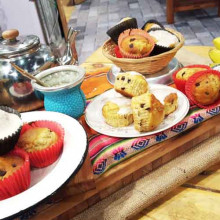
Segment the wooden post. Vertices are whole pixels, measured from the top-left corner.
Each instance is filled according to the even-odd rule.
[[[68,29],[68,27],[66,18],[65,13],[63,7],[63,1],[61,0],[57,0],[58,11],[59,11],[61,21],[65,37],[65,39],[67,39]]]
[[[218,15],[220,18],[220,0],[218,0]]]
[[[174,22],[174,0],[167,0],[166,3],[167,20],[168,25],[169,24],[173,24]]]

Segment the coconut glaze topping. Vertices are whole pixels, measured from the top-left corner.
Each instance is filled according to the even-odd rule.
[[[160,46],[167,47],[175,47],[175,46],[179,41],[177,37],[173,34],[165,30],[154,30],[156,31],[151,31],[149,32],[150,36],[151,36],[156,39],[156,44]]]
[[[15,114],[6,112],[2,110],[0,110],[0,139],[2,139],[11,135],[17,131],[18,129],[22,124],[22,122],[20,118]]]

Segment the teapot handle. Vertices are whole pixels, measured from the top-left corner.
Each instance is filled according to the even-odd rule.
[[[19,36],[19,31],[16,29],[10,29],[8,30],[7,30],[2,33],[2,37],[6,40],[9,40],[12,41],[17,39],[15,38]]]

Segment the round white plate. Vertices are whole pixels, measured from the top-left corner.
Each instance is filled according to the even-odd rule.
[[[110,100],[114,101],[114,99],[118,101],[120,100],[124,102],[128,101],[128,99],[124,97],[113,89],[109,90],[95,98],[88,106],[86,110],[85,117],[86,121],[88,125],[99,133],[111,136],[118,137],[127,137],[125,138],[134,137],[139,137],[154,134],[165,130],[171,127],[176,124],[184,118],[188,112],[189,108],[189,102],[186,96],[181,92],[174,88],[168,86],[157,84],[150,84],[150,92],[152,93],[163,103],[164,97],[173,92],[177,93],[178,97],[178,107],[175,112],[172,113],[164,119],[164,120],[155,130],[148,132],[140,132],[135,129],[133,124],[125,127],[116,128],[111,126],[106,123],[104,118],[102,115],[102,108],[105,103]]]
[[[88,149],[86,132],[85,131],[78,121],[66,115],[59,113],[55,112],[43,111],[36,111],[32,112],[23,113],[21,114],[23,122],[29,122],[39,120],[48,120],[55,121],[61,124],[65,131],[64,144],[63,151],[59,158],[56,162],[49,166],[45,168],[39,169],[35,169],[31,171],[31,186],[25,191],[17,195],[5,200],[0,201],[0,219],[12,216],[35,205],[53,193],[58,189],[72,176],[79,170],[83,163]]]

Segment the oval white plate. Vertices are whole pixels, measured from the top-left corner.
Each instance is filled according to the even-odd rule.
[[[64,144],[63,152],[57,161],[51,165],[45,168],[39,169],[35,169],[31,171],[31,186],[25,191],[17,195],[5,200],[0,201],[0,219],[6,218],[16,214],[31,207],[44,199],[53,193],[63,185],[71,176],[77,172],[83,163],[88,149],[87,142],[87,137],[85,131],[78,121],[66,115],[59,113],[55,112],[43,111],[36,111],[32,112],[23,113],[21,114],[23,122],[29,122],[37,120],[48,120],[55,121],[61,124],[65,131]]]
[[[139,132],[134,128],[133,124],[129,125],[130,126],[117,128],[111,126],[106,123],[104,118],[102,115],[102,108],[105,103],[109,100],[113,100],[115,99],[123,101],[127,99],[113,89],[109,90],[95,98],[88,106],[86,110],[85,117],[86,121],[88,125],[99,133],[111,136],[118,137],[127,137],[125,138],[134,137],[139,137],[154,134],[165,130],[171,127],[176,124],[184,118],[188,112],[189,108],[189,102],[186,96],[181,92],[174,88],[168,86],[157,84],[150,84],[150,90],[163,104],[163,99],[169,94],[173,92],[177,93],[178,97],[178,107],[175,112],[174,112],[167,117],[165,119],[155,130],[148,132]]]

